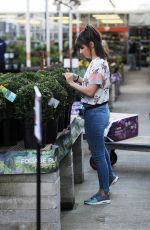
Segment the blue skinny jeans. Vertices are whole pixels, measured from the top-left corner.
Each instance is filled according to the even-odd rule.
[[[85,110],[83,118],[84,118],[85,122],[85,132],[88,144],[93,158],[96,162],[97,172],[99,181],[99,185],[100,189],[107,193],[108,191],[109,193],[109,177],[114,175],[113,174],[109,155],[105,145],[104,135],[104,131],[109,121],[109,116],[110,114],[108,104],[104,104],[104,105],[87,110]]]

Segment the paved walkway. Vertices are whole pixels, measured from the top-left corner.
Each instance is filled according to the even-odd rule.
[[[84,199],[87,198],[97,192],[98,185],[96,172],[89,166],[89,154],[85,152],[85,163],[84,167],[85,173],[85,180],[83,184],[75,186],[75,197],[76,197],[74,209],[71,211],[65,211],[61,213],[62,230],[150,230],[150,153],[130,151],[116,150],[119,159],[113,169],[120,178],[118,182],[111,187],[111,197],[112,201],[111,204],[91,207],[83,204]],[[121,86],[121,92],[117,100],[113,106],[113,112],[134,113],[139,113],[139,135],[150,136],[150,121],[149,117],[150,107],[150,69],[146,68],[143,68],[139,71],[127,72],[125,79],[125,84]]]

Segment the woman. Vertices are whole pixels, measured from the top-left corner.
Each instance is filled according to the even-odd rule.
[[[76,46],[80,49],[80,53],[86,58],[91,60],[90,64],[85,74],[84,79],[72,73],[65,73],[65,78],[69,85],[78,91],[83,95],[82,101],[84,108],[84,113],[83,117],[85,121],[85,131],[90,150],[93,158],[96,162],[97,171],[99,182],[99,189],[97,193],[88,199],[83,202],[86,204],[93,205],[97,204],[110,203],[109,187],[118,180],[118,177],[113,175],[109,155],[107,150],[105,146],[104,135],[104,130],[108,124],[109,118],[109,110],[108,103],[109,97],[110,77],[110,73],[107,61],[106,59],[107,57],[102,45],[102,40],[98,31],[91,25],[87,25],[83,31],[79,35],[76,41]]]

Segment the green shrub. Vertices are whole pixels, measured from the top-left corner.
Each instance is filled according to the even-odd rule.
[[[21,87],[18,91],[16,102],[15,101],[16,113],[17,117],[23,120],[33,121],[34,119],[34,101],[35,95],[34,88],[35,84],[33,83],[28,83],[30,84]],[[53,119],[55,114],[55,109],[48,106],[48,101],[53,95],[52,93],[47,86],[37,84],[42,95],[42,118],[44,123],[48,118],[49,118]]]

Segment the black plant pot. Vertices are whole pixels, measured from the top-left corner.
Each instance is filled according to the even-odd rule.
[[[0,137],[1,139],[0,143],[1,141],[1,146],[12,146],[17,144],[17,135],[16,120],[14,119],[5,119],[1,121],[0,130],[1,134]]]
[[[23,137],[24,141],[24,145],[26,149],[36,149],[37,144],[36,139],[34,135],[34,122],[32,121],[24,121],[24,133]],[[42,142],[41,147],[43,148],[45,146],[46,142],[46,129],[44,124],[42,127]]]
[[[64,128],[67,128],[68,127],[70,123],[71,113],[71,106],[67,107],[65,111],[64,122]]]
[[[64,116],[65,118],[64,113],[63,113],[59,116],[58,121],[58,132],[64,131],[62,130],[65,128],[64,125]]]
[[[0,121],[0,145],[1,147],[3,143],[2,138],[2,121]]]
[[[24,126],[24,122],[21,120],[16,120],[17,134],[17,139],[18,141],[23,140],[23,134]]]
[[[55,143],[58,131],[58,119],[51,119],[47,122],[46,127],[46,143],[50,143],[54,144]]]

